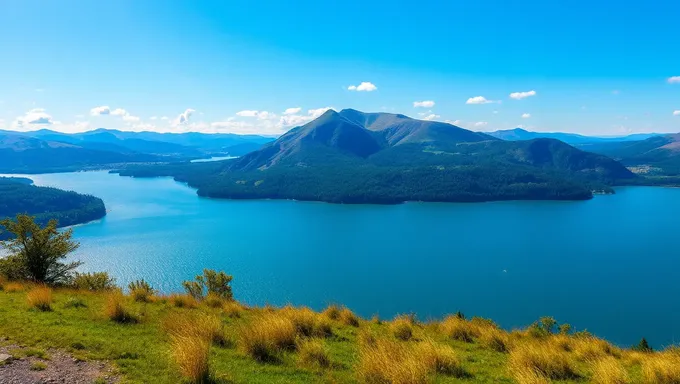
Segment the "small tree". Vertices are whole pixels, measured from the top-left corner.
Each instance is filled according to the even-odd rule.
[[[632,347],[632,349],[641,352],[653,352],[653,350],[644,337],[643,337],[638,344]]]
[[[14,278],[26,279],[49,284],[59,284],[68,283],[72,278],[74,270],[82,263],[78,262],[63,263],[68,254],[79,248],[79,243],[72,240],[72,229],[61,232],[57,231],[57,220],[51,220],[43,227],[36,223],[34,217],[26,215],[17,215],[15,220],[9,219],[3,219],[0,223],[6,230],[14,235],[12,239],[0,242],[1,246],[8,251],[9,255],[3,262],[3,267],[13,268],[8,274],[12,274]]]
[[[557,322],[554,318],[545,316],[547,317],[542,317],[539,319],[539,323],[541,327],[546,333],[551,334],[557,324]]]
[[[197,299],[202,299],[206,290],[207,290],[207,294],[212,294],[226,300],[232,300],[233,298],[232,289],[230,285],[233,277],[223,272],[218,272],[204,268],[203,275],[197,275],[194,281],[185,281],[182,283],[187,293]]]
[[[559,325],[558,329],[560,334],[566,335],[571,333],[572,327],[570,324],[566,323]]]

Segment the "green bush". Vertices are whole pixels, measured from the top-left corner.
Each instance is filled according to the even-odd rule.
[[[208,295],[214,295],[222,299],[229,300],[233,299],[232,289],[230,284],[233,278],[233,277],[223,272],[218,272],[213,270],[205,269],[204,268],[203,275],[197,275],[194,281],[184,281],[182,284],[188,294],[197,299],[203,299],[206,294],[206,290]]]
[[[142,279],[131,282],[128,286],[129,291],[134,300],[140,302],[148,302],[153,295],[157,292],[151,287],[149,283]]]
[[[75,289],[94,291],[99,291],[110,290],[116,288],[113,277],[112,279],[107,272],[95,272],[93,273],[75,273],[72,285]]]

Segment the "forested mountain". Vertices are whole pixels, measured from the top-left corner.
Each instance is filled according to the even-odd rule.
[[[592,190],[610,190],[608,186],[630,182],[637,177],[619,163],[604,156],[586,152],[554,139],[540,139],[525,141],[503,141],[485,134],[469,131],[449,124],[411,119],[402,115],[379,113],[363,113],[355,110],[331,111],[303,126],[292,129],[277,140],[240,158],[209,165],[180,164],[157,167],[134,167],[123,170],[120,174],[137,176],[170,175],[197,187],[199,195],[232,198],[284,198],[353,203],[393,203],[411,200],[436,201],[480,201],[510,199],[584,199],[592,197]]]
[[[588,144],[593,143],[602,143],[625,142],[639,141],[660,135],[655,133],[645,134],[635,134],[617,137],[608,137],[588,136],[570,133],[554,132],[534,132],[525,130],[520,128],[505,130],[500,130],[487,133],[496,138],[509,141],[526,140],[541,138],[550,138],[559,140],[572,145]]]
[[[582,147],[587,150],[605,155],[617,160],[629,167],[635,168],[636,171],[644,174],[670,176],[680,176],[680,134],[668,134],[649,138],[645,140],[633,142],[601,143]]]
[[[53,188],[33,186],[30,179],[22,178],[8,178],[0,177],[0,218],[13,217],[19,214],[28,214],[36,217],[38,222],[45,223],[51,219],[56,219],[62,227],[86,222],[102,218],[107,213],[102,200],[92,196],[79,194],[75,192],[61,190]],[[0,239],[6,238],[7,234],[0,232]]]

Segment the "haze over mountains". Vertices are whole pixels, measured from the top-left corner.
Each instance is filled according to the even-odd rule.
[[[506,130],[500,130],[487,133],[490,135],[497,138],[510,141],[523,140],[529,140],[539,138],[550,138],[559,140],[572,145],[589,143],[612,142],[621,142],[638,141],[661,135],[656,133],[646,133],[634,134],[617,137],[609,137],[587,136],[573,133],[551,132],[534,132],[525,130],[520,128]]]

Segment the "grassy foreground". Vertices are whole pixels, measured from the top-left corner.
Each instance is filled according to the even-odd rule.
[[[359,319],[348,309],[331,306],[321,313],[305,308],[248,308],[236,302],[209,296],[200,302],[187,295],[156,297],[142,295],[125,296],[118,291],[96,292],[49,288],[24,283],[0,282],[0,343],[25,345],[34,349],[60,348],[79,358],[109,361],[115,366],[123,382],[144,383],[210,382],[225,383],[460,383],[514,383],[583,382],[620,384],[627,383],[680,383],[680,352],[674,349],[658,352],[644,352],[621,349],[589,335],[552,332],[552,324],[508,332],[498,329],[491,321],[475,318],[469,320],[453,315],[441,321],[422,323],[405,315],[389,321]]]

